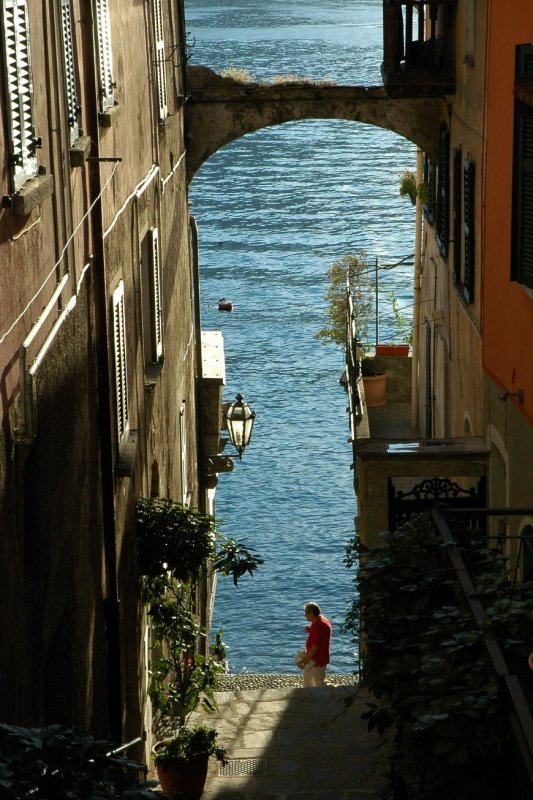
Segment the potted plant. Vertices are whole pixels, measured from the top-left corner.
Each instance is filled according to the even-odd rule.
[[[217,730],[208,726],[189,727],[190,716],[200,707],[209,713],[216,708],[214,696],[218,676],[225,667],[226,651],[220,630],[208,647],[208,632],[200,626],[195,611],[198,584],[201,576],[213,571],[232,576],[234,584],[246,573],[252,574],[264,560],[246,548],[244,544],[223,536],[217,530],[213,518],[166,498],[138,499],[136,512],[140,572],[143,576],[145,601],[152,628],[153,648],[149,694],[152,704],[156,733],[162,740],[154,749],[153,759],[164,791],[179,791],[191,797],[199,797],[203,790],[210,755],[224,761],[225,751],[217,742]]]
[[[352,335],[352,328],[356,333],[356,351],[364,388],[366,402],[369,406],[386,404],[386,372],[375,364],[374,359],[368,354],[370,324],[375,318],[376,290],[375,272],[369,263],[365,252],[361,250],[358,254],[344,256],[333,263],[327,272],[329,283],[325,296],[327,303],[327,325],[315,334],[315,338],[324,339],[339,345],[346,351],[348,343],[347,337]],[[348,298],[351,294],[353,313],[353,326],[348,323]]]
[[[429,187],[427,183],[423,182],[417,185],[415,172],[411,170],[405,169],[399,173],[400,184],[399,185],[399,193],[401,197],[409,197],[409,198],[414,206],[418,197],[423,205],[429,201]]]
[[[176,736],[157,745],[154,749],[153,761],[156,768],[162,789],[168,793],[175,793],[179,792],[189,798],[199,798],[203,792],[207,775],[209,758],[213,756],[222,763],[226,763],[226,750],[217,743],[218,732],[214,728],[203,724],[191,728],[187,727],[180,729]]]

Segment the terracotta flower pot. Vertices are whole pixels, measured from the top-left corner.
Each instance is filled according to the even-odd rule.
[[[167,793],[178,793],[189,799],[200,798],[204,790],[207,776],[209,755],[205,753],[193,756],[189,759],[176,759],[173,765],[164,767],[158,765],[156,769],[162,790]]]
[[[376,356],[389,356],[393,355],[398,356],[409,356],[409,344],[376,344]]]
[[[387,402],[386,386],[387,376],[385,372],[384,374],[363,377],[363,383],[366,403],[367,407],[375,407],[385,405]]]

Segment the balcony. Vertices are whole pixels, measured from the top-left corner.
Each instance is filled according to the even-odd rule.
[[[409,0],[405,2],[398,0],[384,0],[384,60],[382,66],[383,83],[388,95],[394,97],[427,97],[447,95],[455,93],[455,21],[457,0]]]

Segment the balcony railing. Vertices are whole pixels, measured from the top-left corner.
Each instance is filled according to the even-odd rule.
[[[436,96],[453,93],[455,89],[455,16],[457,0],[384,0],[384,60],[382,66],[382,77],[388,94],[394,96]]]

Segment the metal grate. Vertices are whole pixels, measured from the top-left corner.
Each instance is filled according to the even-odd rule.
[[[219,768],[219,776],[225,777],[243,775],[267,775],[267,760],[258,758],[247,758],[245,759],[229,759],[225,765],[221,764]]]

